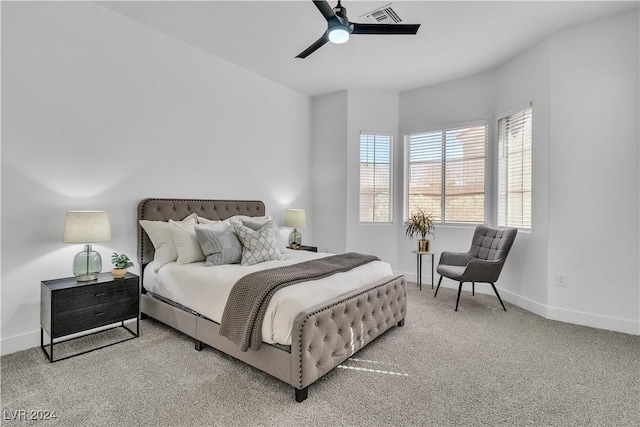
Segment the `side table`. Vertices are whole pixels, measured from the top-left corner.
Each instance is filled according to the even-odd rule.
[[[75,277],[41,281],[41,295],[40,316],[41,328],[40,335],[41,341],[40,345],[50,363],[54,362],[135,338],[139,336],[139,279],[137,275],[128,272],[124,278],[115,278],[109,273],[101,273],[94,281],[78,282]],[[130,337],[114,343],[91,349],[59,359],[54,359],[54,339],[108,325],[119,324],[114,327],[123,327],[130,333]],[[136,331],[131,330],[123,322],[130,319],[136,319]],[[49,335],[50,343],[45,346],[43,337],[44,331]],[[81,337],[75,337],[56,342],[56,344]]]
[[[297,250],[303,250],[313,252],[318,252],[318,248],[315,246],[301,245],[297,247],[299,248],[293,248],[289,246],[287,246],[287,248]]]
[[[427,251],[413,251],[411,252],[417,254],[417,284],[422,291],[422,255],[431,255],[431,280],[432,290],[434,287],[434,258],[435,252]]]

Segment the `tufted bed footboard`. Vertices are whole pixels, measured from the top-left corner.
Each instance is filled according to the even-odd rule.
[[[365,289],[358,290],[333,301],[326,302],[305,312],[300,313],[294,322],[293,329],[291,354],[292,384],[296,389],[296,401],[303,401],[307,396],[308,386],[346,360],[381,334],[395,325],[403,326],[406,313],[406,279],[402,276],[397,276],[374,283]]]

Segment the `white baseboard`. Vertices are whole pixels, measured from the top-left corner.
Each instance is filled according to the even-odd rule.
[[[2,356],[24,350],[40,346],[40,330],[12,337],[4,338],[0,341],[0,354]],[[110,329],[118,325],[120,323],[116,323],[85,331],[54,339],[54,345],[59,341],[64,341],[70,339],[105,330]],[[45,347],[49,342],[49,336],[45,331],[44,338]],[[123,322],[127,324],[135,322],[135,318]]]
[[[559,321],[602,329],[625,333],[635,335],[640,335],[640,322],[631,320],[595,314],[555,307],[548,306],[546,318]]]
[[[0,341],[0,355],[4,355],[20,351],[39,346],[40,344],[40,338],[39,331],[34,331],[36,332],[32,332],[12,337],[4,338]]]
[[[549,306],[517,294],[499,287],[497,287],[502,299],[517,306],[547,319],[561,321],[563,322],[635,335],[640,335],[640,321],[626,319]],[[477,283],[475,289],[476,293],[495,295],[490,285],[482,283]],[[445,278],[440,286],[444,288],[457,289],[458,283]],[[416,282],[417,275],[410,273],[396,272],[396,274],[402,274],[411,282]],[[431,276],[423,276],[423,288],[431,283]],[[470,290],[471,284],[463,284],[463,290]],[[436,275],[435,281],[436,287],[439,276]]]
[[[508,302],[533,313],[545,318],[548,318],[547,306],[536,301],[522,296],[509,291],[502,288],[497,287],[498,291],[503,299]],[[493,293],[492,289],[490,293]],[[569,323],[574,323],[572,322],[566,322]]]

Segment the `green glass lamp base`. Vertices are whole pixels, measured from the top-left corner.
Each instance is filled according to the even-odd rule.
[[[92,250],[91,245],[85,245],[84,251],[80,252],[75,256],[73,264],[73,273],[77,280],[83,282],[97,279],[99,273],[101,272],[102,268],[101,255],[97,252]]]
[[[301,245],[301,234],[294,228],[292,232],[290,234],[288,240],[289,246],[296,245],[298,246]]]

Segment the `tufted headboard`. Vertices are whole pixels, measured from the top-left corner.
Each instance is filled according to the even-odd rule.
[[[235,215],[260,216],[265,216],[265,206],[263,202],[259,201],[235,200],[216,200],[147,198],[141,201],[138,206],[138,220],[166,221],[171,220],[181,220],[195,212],[198,216],[214,220],[223,220]],[[154,248],[148,236],[138,222],[137,226],[138,242],[138,260],[142,269],[154,259]]]

